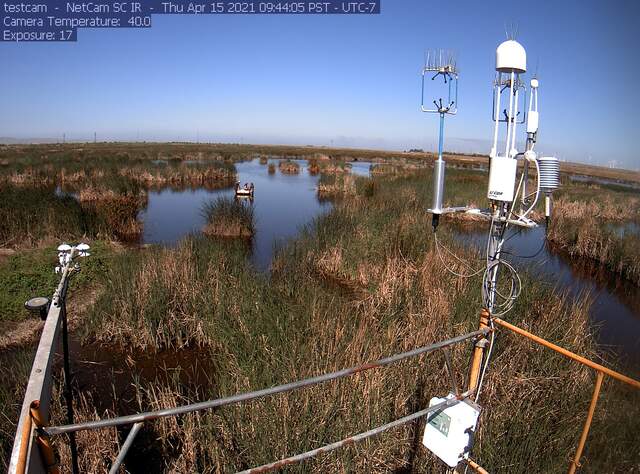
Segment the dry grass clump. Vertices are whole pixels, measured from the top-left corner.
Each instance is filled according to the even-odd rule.
[[[139,211],[147,205],[147,193],[142,190],[133,190],[120,193],[112,190],[93,187],[89,187],[81,190],[78,194],[78,200],[84,208],[90,209],[100,216],[118,239],[124,241],[134,241],[140,238],[143,229],[142,224],[137,218]]]
[[[115,344],[127,350],[156,351],[189,347],[202,347],[210,345],[215,335],[215,321],[223,315],[241,315],[242,298],[238,296],[245,290],[243,283],[246,251],[246,246],[242,243],[218,241],[214,243],[205,239],[187,238],[174,249],[152,248],[143,253],[133,255],[129,254],[115,259],[109,272],[106,292],[98,300],[89,317],[93,326],[102,328],[85,336],[88,340]]]
[[[372,197],[376,194],[377,186],[376,181],[372,179],[349,174],[335,175],[330,175],[322,174],[318,183],[317,192],[319,199],[326,199],[341,198],[345,196],[350,196],[359,199],[365,198],[368,199]]]
[[[400,164],[382,163],[377,164],[373,164],[370,171],[372,176],[406,176],[412,173],[421,168],[414,164]]]
[[[268,162],[268,157],[264,156],[260,156],[259,161],[260,164],[262,165],[266,165]]]
[[[291,160],[280,160],[278,166],[281,173],[286,174],[298,174],[300,171],[300,166],[298,163]]]
[[[354,176],[349,174],[339,175],[328,175],[322,174],[318,186],[318,195],[322,197],[345,195],[356,195],[356,180]]]
[[[318,159],[314,158],[308,160],[308,168],[309,174],[314,175],[316,175],[320,173],[321,169]]]
[[[268,166],[268,173],[271,175],[275,174],[276,170],[276,167],[274,163],[270,163]]]
[[[253,236],[255,229],[253,208],[251,203],[225,197],[220,197],[215,200],[205,203],[202,212],[206,219],[206,223],[202,231],[206,236],[225,237],[232,237],[249,238]]]
[[[555,202],[548,238],[557,247],[574,256],[590,259],[637,284],[640,284],[640,236],[632,233],[620,233],[615,231],[615,227],[623,225],[628,222],[637,222],[640,217],[640,198],[632,193],[606,193],[603,188],[592,189],[583,186],[575,190],[571,189],[563,196]],[[599,194],[595,199],[595,192]]]
[[[155,168],[125,167],[119,170],[119,175],[132,181],[148,187],[179,186],[202,186],[216,182],[218,188],[232,185],[236,180],[236,173],[234,167],[183,164],[177,167],[157,167]]]
[[[555,219],[585,220],[590,218],[597,219],[614,221],[629,220],[640,217],[640,197],[629,194],[623,198],[615,199],[609,194],[595,198],[596,193],[600,194],[603,190],[599,188],[593,190],[591,199],[585,199],[581,196],[575,196],[561,197],[554,202],[553,217]]]
[[[338,175],[352,172],[351,171],[351,165],[345,161],[332,160],[328,161],[319,161],[320,170],[323,174],[328,175]]]
[[[112,428],[83,431],[76,433],[76,441],[79,454],[79,464],[80,472],[91,473],[108,471],[119,453],[124,437],[120,440],[116,429]],[[99,414],[94,407],[94,401],[90,395],[81,392],[74,397],[74,410],[75,420],[89,421],[114,416],[113,412],[107,411]],[[67,423],[66,412],[66,405],[64,401],[63,386],[55,386],[52,397],[52,406],[51,421],[52,425]],[[66,436],[61,436],[54,439],[54,448],[58,456],[61,465],[71,471],[71,455]],[[119,472],[126,472],[122,466]]]

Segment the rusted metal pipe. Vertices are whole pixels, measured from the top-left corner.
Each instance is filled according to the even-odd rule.
[[[242,471],[236,474],[259,474],[280,469],[286,466],[292,465],[313,457],[322,454],[347,446],[371,437],[390,429],[407,423],[427,415],[433,412],[447,408],[456,404],[470,396],[472,392],[464,392],[459,398],[453,398],[381,426],[331,444],[271,463],[250,469]]]
[[[574,474],[580,465],[580,460],[588,435],[595,410],[598,400],[604,375],[602,372],[598,371],[595,385],[588,413],[574,458],[571,463],[568,472],[570,474]]]
[[[479,380],[481,367],[484,354],[484,349],[486,345],[486,340],[478,340],[476,343],[471,364],[468,389],[475,391],[477,388]],[[479,322],[479,330],[489,330],[489,311],[486,309],[482,309],[480,313]]]
[[[491,321],[527,338],[582,364],[622,382],[632,386],[637,389],[640,389],[640,381],[634,379],[585,358],[563,348],[546,340],[527,331],[509,323],[499,318],[494,317]]]
[[[239,394],[233,396],[166,409],[113,418],[46,428],[47,434],[51,436],[84,430],[95,429],[124,425],[153,420],[164,417],[181,415],[197,411],[215,408],[247,401],[294,390],[353,375],[371,369],[380,368],[405,359],[432,352],[488,333],[490,329],[486,328],[406,352],[398,354],[370,363],[294,382],[256,391]]]
[[[38,429],[36,437],[36,442],[39,448],[45,468],[49,474],[60,474],[60,466],[56,459],[52,444],[48,436],[43,434],[42,430],[48,421],[41,411],[40,408],[40,401],[32,401],[30,410],[33,423]]]
[[[22,443],[20,447],[18,459],[16,466],[16,474],[24,474],[26,470],[27,453],[30,445],[32,425],[32,420],[30,414],[26,416],[26,417],[23,423],[22,430]]]
[[[466,459],[467,464],[475,471],[480,474],[490,474],[485,469],[476,463],[476,462],[469,458],[470,459]]]
[[[109,470],[109,474],[117,474],[122,463],[127,453],[132,445],[135,438],[142,427],[144,423],[137,423],[133,425],[133,426],[123,444],[117,457]]]

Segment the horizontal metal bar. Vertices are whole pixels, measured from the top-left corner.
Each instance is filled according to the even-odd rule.
[[[140,422],[133,425],[133,426],[123,444],[117,457],[109,470],[109,474],[117,474],[122,463],[127,453],[132,445],[135,438],[144,424]]]
[[[497,324],[542,345],[595,370],[622,382],[632,386],[637,389],[640,389],[640,381],[634,379],[587,359],[548,341],[525,330],[496,317],[491,320]]]
[[[381,433],[387,430],[407,423],[427,415],[431,413],[457,404],[471,395],[472,391],[467,391],[458,398],[452,398],[423,410],[417,412],[376,428],[325,446],[294,456],[247,470],[242,471],[236,474],[258,474],[275,470],[300,462],[313,457],[317,455],[326,453],[353,444]]]
[[[163,417],[175,416],[252,400],[276,394],[290,391],[353,375],[368,370],[382,367],[408,358],[435,351],[488,333],[491,329],[482,329],[423,347],[384,358],[374,362],[290,383],[256,391],[239,394],[233,396],[166,409],[106,419],[46,428],[46,433],[51,436],[84,430],[95,429],[124,425],[153,420]]]

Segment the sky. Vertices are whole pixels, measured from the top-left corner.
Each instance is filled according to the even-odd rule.
[[[517,25],[517,40],[528,50],[528,80],[535,71],[540,81],[539,97],[540,123],[538,151],[566,160],[639,169],[640,159],[636,153],[635,120],[640,112],[640,53],[639,2],[594,0],[491,3],[483,1],[382,0],[381,15],[344,16],[228,15],[189,16],[155,15],[151,29],[80,29],[77,43],[0,43],[0,92],[0,137],[61,139],[63,132],[68,140],[92,140],[95,131],[99,140],[201,141],[325,145],[403,150],[412,148],[437,149],[438,116],[420,113],[421,72],[425,49],[444,48],[455,51],[460,71],[458,116],[446,118],[445,150],[488,154],[493,127],[491,115],[496,46],[506,39],[505,25]]]

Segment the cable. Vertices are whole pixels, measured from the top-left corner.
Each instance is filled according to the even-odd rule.
[[[492,320],[490,318],[490,326],[492,330],[489,348],[483,367],[478,384],[475,398],[475,402],[478,402],[482,386],[484,379],[489,363],[491,357],[495,339],[495,328]]]
[[[519,255],[507,251],[503,251],[503,252],[516,258],[523,259],[532,259],[537,257],[546,248],[547,242],[545,238],[541,246],[534,254],[530,255],[522,256],[524,255]]]
[[[522,219],[528,215],[533,209],[536,206],[539,199],[540,191],[540,171],[538,161],[534,159],[533,161],[536,167],[536,186],[535,199],[531,205],[521,216],[514,212],[513,213],[519,218],[517,219]],[[520,186],[518,186],[518,190],[515,196],[517,196],[519,192]]]
[[[446,263],[442,255],[440,249],[440,245],[459,261],[465,265],[470,268],[468,264],[462,260],[441,244],[439,242],[437,237],[437,233],[434,233],[434,237],[436,250],[438,256],[441,262],[447,271],[452,274],[459,277],[464,278],[470,278],[478,275],[482,273],[486,269],[482,268],[470,274],[461,274],[450,268]]]
[[[522,282],[516,269],[507,261],[498,258],[487,265],[483,279],[482,295],[484,304],[487,308],[492,307],[491,316],[501,316],[507,313],[513,308],[516,299],[520,296],[522,288]],[[490,272],[501,264],[510,272],[511,284],[509,295],[505,296],[498,292],[496,288],[492,288],[492,282],[488,279]],[[491,291],[503,299],[502,303],[491,302]]]

